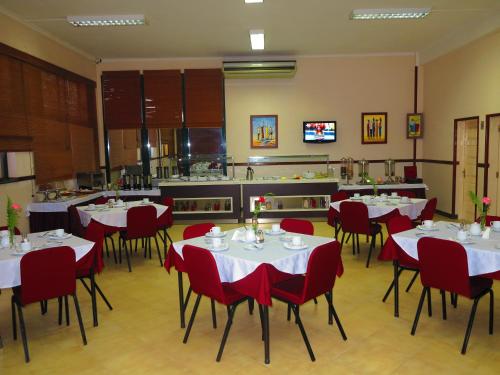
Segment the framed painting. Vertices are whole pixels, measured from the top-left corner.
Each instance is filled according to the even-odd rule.
[[[387,112],[372,112],[368,113],[362,113],[361,117],[362,119],[362,125],[361,138],[362,144],[383,144],[387,143]]]
[[[421,113],[410,113],[412,114],[407,114],[407,122],[406,126],[407,132],[407,138],[411,139],[422,138],[423,136],[423,114]]]
[[[250,115],[250,134],[251,148],[278,148],[278,115]]]

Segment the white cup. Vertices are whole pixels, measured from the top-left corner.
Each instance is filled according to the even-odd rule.
[[[1,237],[1,244],[2,248],[8,248],[10,245],[10,240],[8,236],[5,236]]]
[[[491,221],[491,224],[490,224],[492,228],[496,231],[500,231],[500,221]]]
[[[96,206],[96,205],[92,203],[88,205],[88,209],[95,210]]]
[[[274,233],[280,232],[280,224],[272,224],[272,232],[276,232]]]
[[[401,198],[401,202],[406,203],[408,203],[410,201],[409,198],[410,197],[404,196]]]
[[[32,248],[31,242],[27,241],[22,241],[20,245],[21,250],[24,252],[30,251]]]
[[[149,198],[143,198],[142,202],[146,204],[147,203],[149,203]]]
[[[122,206],[124,203],[124,201],[120,199],[119,198],[116,202],[117,205]]]
[[[391,197],[398,197],[398,193],[396,192],[392,192],[391,195]]]
[[[292,245],[295,246],[301,246],[302,244],[302,238],[299,236],[293,236],[292,239]]]
[[[433,220],[424,220],[423,223],[424,227],[428,228],[432,228],[434,224]]]
[[[108,198],[108,203],[115,204],[115,199],[113,198],[109,199]]]
[[[383,198],[387,198],[387,194],[386,193],[382,193],[380,196]]]
[[[481,233],[481,227],[479,223],[472,223],[470,226],[470,233],[473,235],[480,235]]]
[[[212,241],[213,247],[216,248],[220,248],[222,245],[222,239],[220,238],[213,238]]]
[[[254,242],[256,238],[255,233],[252,229],[250,229],[245,232],[245,241],[248,242]]]
[[[354,197],[357,198],[361,197],[360,196],[360,193],[354,193]]]
[[[457,239],[462,242],[467,240],[467,232],[464,230],[459,230],[457,233]]]
[[[9,233],[9,231],[7,230],[1,230],[0,232],[0,236],[1,238],[8,237]]]
[[[66,234],[65,233],[64,229],[56,229],[54,232],[57,237],[62,237]]]
[[[213,235],[219,235],[221,232],[221,227],[215,226],[210,229],[210,233]]]

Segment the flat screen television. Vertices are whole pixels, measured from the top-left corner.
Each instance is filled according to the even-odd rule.
[[[303,143],[327,143],[336,142],[337,138],[336,129],[336,121],[303,121]]]

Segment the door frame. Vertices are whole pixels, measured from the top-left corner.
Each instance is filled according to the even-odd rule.
[[[491,119],[494,117],[500,117],[500,113],[493,113],[491,114],[487,114],[486,116],[485,139],[485,144],[484,167],[484,178],[483,195],[487,197],[488,191],[488,186],[489,162],[489,154],[490,132],[490,127]]]
[[[459,163],[457,159],[458,125],[460,122],[472,120],[477,120],[477,136],[476,159],[476,176],[475,191],[477,195],[478,166],[479,140],[479,129],[480,125],[479,120],[479,116],[473,116],[467,117],[454,119],[453,145],[453,159],[452,163],[453,167],[452,174],[452,215],[457,218],[456,207],[456,200],[457,170],[457,166]]]

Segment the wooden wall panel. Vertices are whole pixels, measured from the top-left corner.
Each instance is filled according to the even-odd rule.
[[[222,127],[224,122],[224,108],[223,77],[221,69],[186,69],[184,73],[185,99],[185,123],[187,127],[212,127],[210,128]]]
[[[180,70],[147,70],[143,72],[146,122],[147,128],[178,128],[182,127],[182,76]]]

